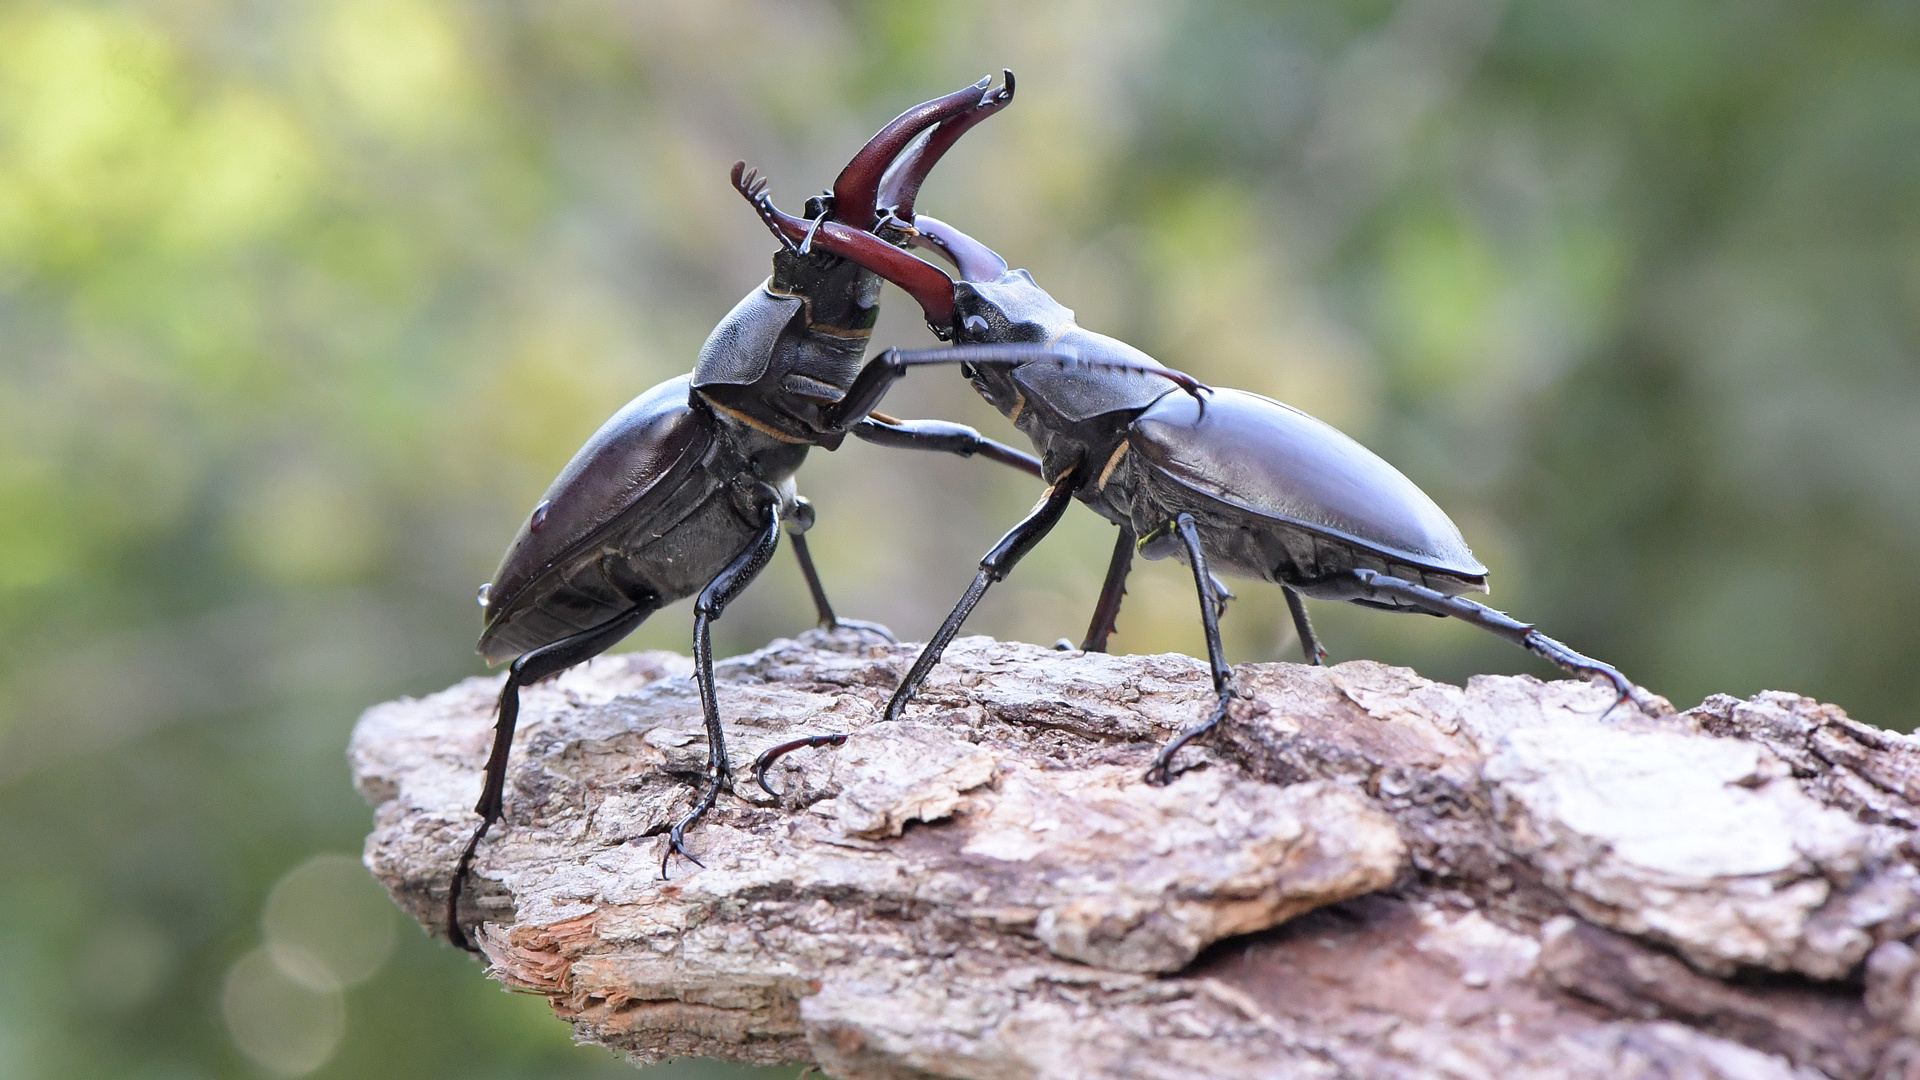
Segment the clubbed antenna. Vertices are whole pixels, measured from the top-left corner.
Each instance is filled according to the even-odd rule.
[[[769,181],[752,169],[748,169],[744,161],[738,161],[732,166],[731,175],[733,186],[753,207],[773,234],[788,251],[800,252],[797,241],[807,233],[806,223],[779,210],[773,205],[769,192]]]

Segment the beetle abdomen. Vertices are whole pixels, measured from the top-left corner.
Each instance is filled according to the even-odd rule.
[[[1475,559],[1454,523],[1426,494],[1392,466],[1338,430],[1298,410],[1253,394],[1221,387],[1206,396],[1204,416],[1191,396],[1170,393],[1143,413],[1130,428],[1128,446],[1148,503],[1176,503],[1202,497],[1193,509],[1215,519],[1212,529],[1203,529],[1210,559],[1217,543],[1226,568],[1253,576],[1297,583],[1359,567],[1420,579],[1445,592],[1483,591],[1486,568]],[[1166,510],[1143,505],[1132,512],[1137,524],[1151,530],[1164,523],[1139,520]]]
[[[501,610],[481,639],[479,650],[492,664],[604,623],[638,604],[653,610],[700,591],[761,529],[743,516],[726,481],[703,463],[668,491],[658,491],[546,569]]]
[[[697,474],[713,443],[711,429],[689,408],[689,376],[677,377],[646,391],[620,410],[576,453],[519,529],[488,589],[487,627],[478,649],[493,663],[599,624],[656,591],[646,582],[608,562],[608,552],[640,551],[638,529],[656,534],[695,511],[679,494]]]

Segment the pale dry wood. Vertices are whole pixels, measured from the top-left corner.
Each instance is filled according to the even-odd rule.
[[[818,1063],[836,1077],[1920,1077],[1920,882],[1913,843],[1920,812],[1920,742],[1852,722],[1838,708],[1780,692],[1654,717],[1623,707],[1602,718],[1612,693],[1579,683],[1487,676],[1454,688],[1381,663],[1241,665],[1232,720],[1188,752],[1194,767],[1165,789],[1141,782],[1155,746],[1208,710],[1205,665],[1185,656],[1100,656],[962,638],[901,723],[874,723],[914,649],[816,632],[719,665],[720,702],[738,759],[799,734],[854,730],[845,747],[798,754],[776,772],[777,802],[743,781],[689,841],[703,868],[679,861],[660,879],[661,834],[688,805],[706,753],[689,661],[662,652],[603,658],[526,692],[503,825],[482,845],[469,893],[495,977],[547,996],[580,1036],[647,1062],[675,1054]],[[472,679],[436,696],[381,705],[363,715],[350,750],[358,786],[377,809],[366,862],[421,925],[439,934],[448,873],[469,830],[499,679]]]

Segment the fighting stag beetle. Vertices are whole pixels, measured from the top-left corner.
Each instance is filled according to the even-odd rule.
[[[1290,406],[1247,392],[1224,388],[1177,394],[1194,383],[1121,341],[1085,330],[1023,270],[1011,270],[999,255],[953,227],[921,214],[908,241],[938,253],[958,269],[960,281],[910,255],[872,268],[916,298],[936,334],[957,344],[947,351],[980,394],[1028,435],[1040,457],[1048,489],[1038,505],[982,559],[979,573],[889,701],[884,719],[896,720],[978,602],[1058,521],[1075,498],[1120,527],[1118,542],[1082,649],[1102,652],[1115,625],[1134,551],[1150,559],[1173,557],[1192,568],[1217,702],[1209,717],[1170,740],[1147,771],[1148,782],[1167,783],[1177,750],[1226,718],[1234,692],[1217,625],[1225,600],[1208,567],[1281,585],[1309,664],[1325,659],[1301,598],[1344,601],[1381,610],[1457,617],[1513,642],[1578,675],[1604,677],[1619,695],[1610,708],[1634,697],[1632,684],[1616,669],[1460,594],[1487,591],[1486,573],[1447,514],[1405,476],[1342,432]],[[756,780],[769,791],[765,772],[784,752],[829,741],[821,736],[772,748],[755,761]],[[1157,368],[1161,381],[1136,377]]]
[[[809,201],[809,221],[772,212],[763,181],[734,165],[734,183],[781,240],[770,280],[747,295],[712,331],[692,372],[651,388],[619,411],[574,456],[520,528],[492,581],[479,592],[487,623],[477,648],[489,663],[512,662],[499,698],[493,743],[476,812],[482,817],[456,866],[447,901],[448,938],[472,950],[457,920],[462,884],[482,837],[502,813],[505,777],[522,687],[605,652],[659,608],[695,593],[694,655],[709,747],[706,787],[689,812],[671,828],[661,867],[681,846],[686,829],[711,807],[731,778],[713,684],[710,625],[770,560],[785,528],[824,626],[862,625],[834,617],[803,539],[814,512],[795,492],[793,475],[812,446],[836,449],[848,434],[882,445],[978,455],[1039,475],[1038,461],[959,424],[868,416],[879,397],[869,392],[850,398],[877,313],[880,280],[869,267],[916,259],[894,247],[922,180],[959,135],[1012,100],[1011,74],[997,90],[986,80],[909,110],[881,129],[845,167],[831,192]]]

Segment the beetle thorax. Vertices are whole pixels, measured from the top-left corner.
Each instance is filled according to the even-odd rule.
[[[970,382],[981,397],[1007,417],[1031,442],[1041,462],[1044,475],[1050,480],[1056,479],[1084,461],[1101,461],[1119,436],[1106,427],[1072,423],[1059,415],[1044,398],[1031,393],[1018,379],[1019,368],[969,366]]]
[[[790,442],[836,445],[838,437],[822,440],[821,407],[841,400],[861,366],[875,320],[881,281],[876,275],[845,259],[820,252],[803,256],[784,250],[774,255],[774,275],[735,309],[707,341],[693,384],[699,394],[735,427]]]
[[[710,408],[713,421],[725,434],[724,438],[716,440],[722,474],[738,476],[750,485],[754,481],[777,485],[791,477],[802,464],[811,445],[775,434],[764,425],[723,407],[716,407],[711,397],[701,392],[700,403]]]

